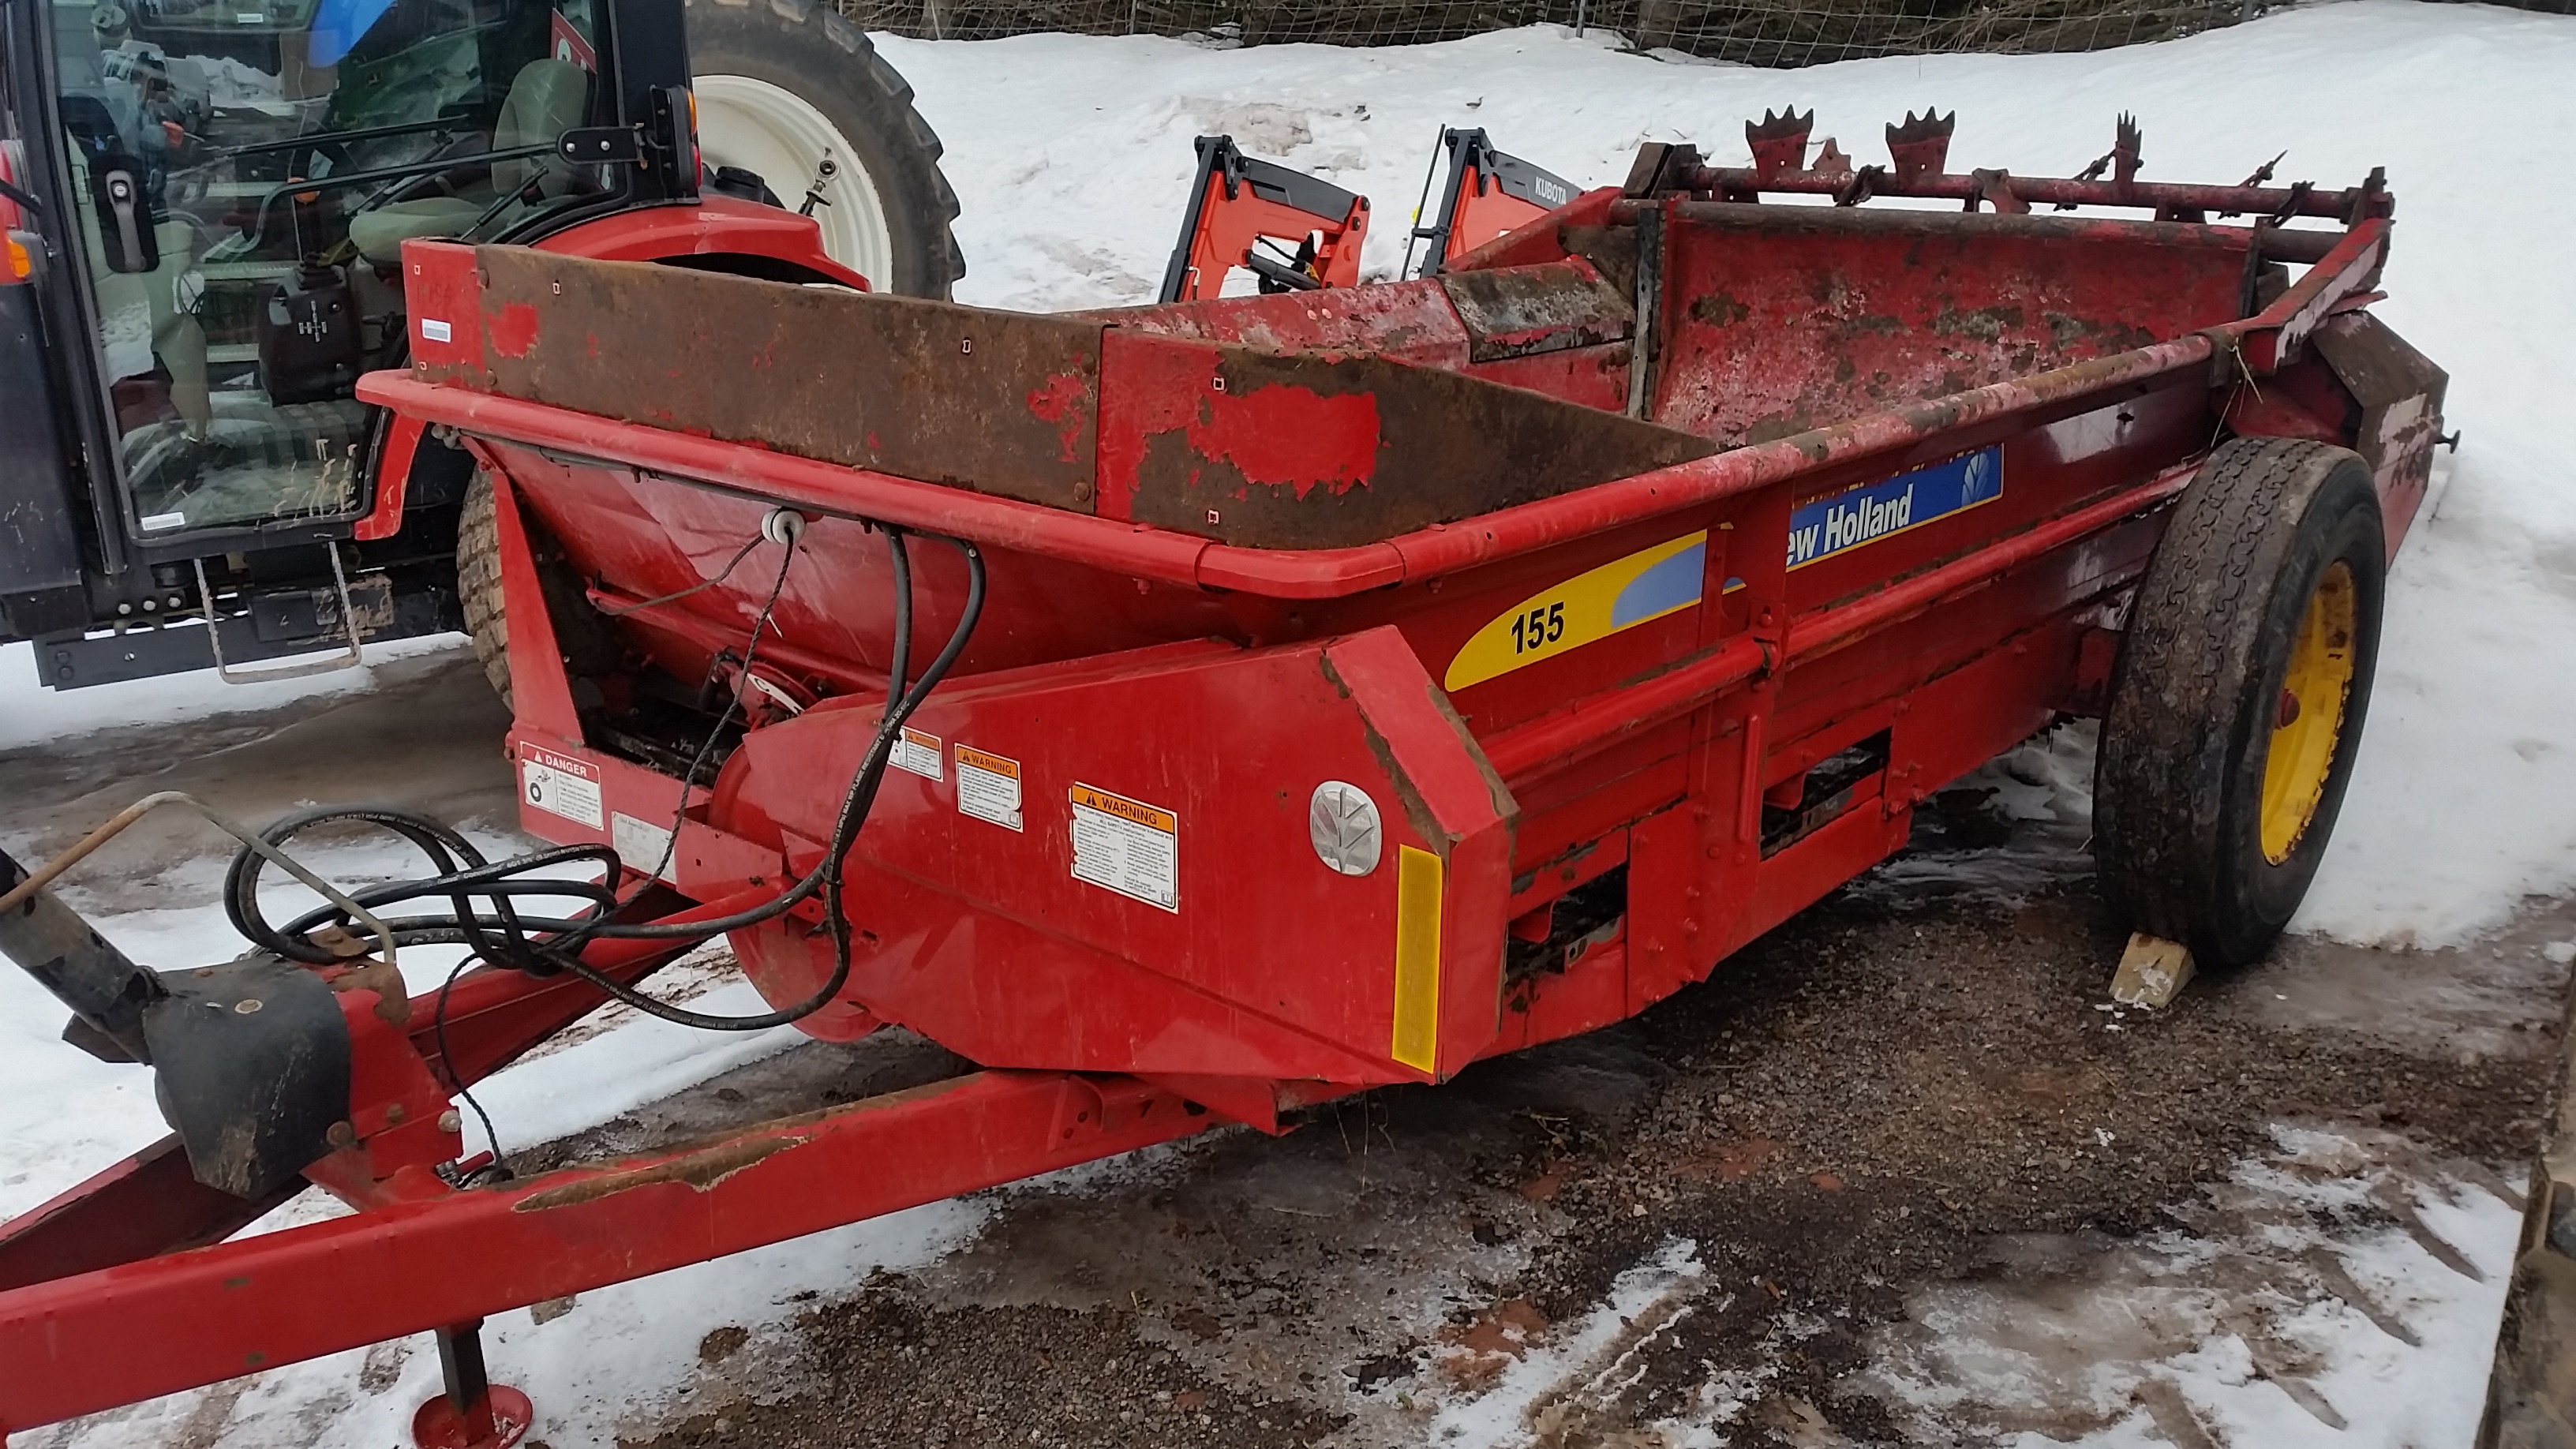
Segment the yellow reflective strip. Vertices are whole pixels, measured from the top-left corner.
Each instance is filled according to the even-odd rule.
[[[1439,979],[1444,880],[1444,864],[1438,855],[1409,846],[1399,846],[1393,1026],[1391,1057],[1401,1063],[1429,1073],[1435,1069],[1439,996]]]

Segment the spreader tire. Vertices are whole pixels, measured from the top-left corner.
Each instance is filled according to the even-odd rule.
[[[2178,502],[2130,610],[2101,736],[2094,800],[2097,865],[2104,897],[2138,931],[2181,942],[2205,965],[2237,965],[2261,957],[2288,922],[2311,884],[2349,779],[2366,712],[2380,633],[2385,557],[2381,517],[2370,473],[2354,452],[2303,440],[2236,439],[2216,449]]]
[[[761,173],[771,191],[792,208],[799,205],[826,150],[840,169],[821,191],[832,205],[817,208],[827,251],[882,291],[945,300],[964,265],[950,226],[960,207],[938,166],[942,144],[913,108],[910,85],[878,55],[861,29],[818,0],[686,0],[685,15],[698,104],[700,141],[709,169],[733,163]]]
[[[495,493],[489,477],[478,468],[469,485],[460,516],[456,557],[461,607],[471,641],[484,673],[506,707],[513,702],[507,649],[508,627],[502,604]]]

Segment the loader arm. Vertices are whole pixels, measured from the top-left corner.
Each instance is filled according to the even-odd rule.
[[[1368,199],[1282,165],[1243,156],[1229,136],[1197,137],[1198,165],[1182,229],[1157,299],[1163,303],[1198,300],[1219,296],[1227,272],[1240,266],[1256,272],[1265,292],[1351,286],[1359,281],[1359,259],[1369,220]],[[1256,247],[1266,238],[1293,248],[1293,259],[1287,263],[1259,254]]]

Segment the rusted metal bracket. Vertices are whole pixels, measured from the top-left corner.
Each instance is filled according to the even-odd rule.
[[[1746,135],[1757,175],[1768,178],[1805,169],[1805,153],[1814,118],[1813,109],[1801,114],[1792,107],[1777,113],[1767,110],[1761,122],[1746,122]]]
[[[2028,214],[2031,206],[2014,192],[2012,179],[2008,172],[2000,169],[1979,169],[1971,173],[1979,188],[1978,192],[1967,200],[1964,210],[1974,212],[1981,201],[1991,206],[1999,214]]]
[[[1920,176],[1940,174],[1945,167],[1947,150],[1953,134],[1956,111],[1941,116],[1928,106],[1919,118],[1909,110],[1903,123],[1889,125],[1885,134],[1898,184],[1910,184]]]
[[[1636,220],[1637,258],[1634,310],[1626,415],[1643,421],[1649,416],[1658,357],[1666,263],[1665,252],[1668,217],[1664,206],[1647,208]]]

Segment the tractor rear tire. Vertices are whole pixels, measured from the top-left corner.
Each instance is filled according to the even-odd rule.
[[[506,707],[512,704],[507,621],[502,605],[502,589],[498,551],[496,495],[488,475],[478,468],[469,484],[460,515],[456,557],[461,608],[473,647],[486,677]]]
[[[459,523],[458,560],[460,603],[478,661],[505,705],[514,704],[508,647],[510,636],[499,560],[497,498],[490,477],[478,468],[469,486]],[[620,666],[625,649],[602,616],[591,606],[584,579],[532,519],[527,526],[541,598],[555,634],[558,656],[566,672],[575,679],[604,675]]]
[[[2136,593],[2116,666],[2097,759],[2094,826],[2100,889],[2136,931],[2184,943],[2202,965],[2238,965],[2261,957],[2303,901],[2328,841],[2360,742],[2379,644],[2385,567],[2382,519],[2370,471],[2353,451],[2298,439],[2233,439],[2217,447],[2181,498]]]
[[[950,225],[960,206],[940,170],[941,142],[913,108],[911,87],[877,54],[861,28],[818,0],[686,0],[685,15],[706,169],[732,163],[760,173],[771,192],[792,209],[800,206],[827,152],[838,170],[818,191],[829,204],[815,207],[828,253],[867,278],[872,288],[906,296],[946,299],[964,264]]]
[[[839,170],[822,191],[833,205],[819,208],[827,251],[883,292],[945,300],[964,263],[950,226],[960,206],[939,168],[942,145],[912,106],[912,90],[855,25],[816,0],[686,0],[685,13],[708,169],[774,155],[811,168],[829,149]],[[465,498],[456,555],[462,610],[482,669],[506,705],[512,698],[492,485],[478,470]],[[771,191],[795,208],[815,176],[808,170],[798,175],[763,175]],[[580,642],[596,652],[612,644],[603,637]],[[729,141],[747,154],[727,155]]]

